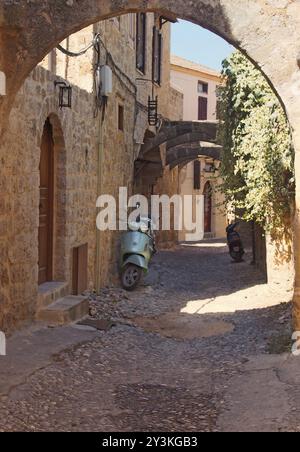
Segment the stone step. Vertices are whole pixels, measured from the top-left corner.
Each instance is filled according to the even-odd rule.
[[[48,325],[55,326],[65,325],[66,324],[75,322],[82,319],[89,314],[89,301],[87,297],[81,296],[67,296],[63,298],[56,301],[50,305],[39,311],[37,315],[37,320],[47,323]]]
[[[37,309],[38,311],[50,305],[56,301],[64,297],[69,294],[69,287],[68,283],[64,282],[48,282],[39,286],[38,291],[38,302]]]
[[[204,235],[204,239],[207,240],[211,239],[215,239],[215,234],[213,233],[205,233]]]

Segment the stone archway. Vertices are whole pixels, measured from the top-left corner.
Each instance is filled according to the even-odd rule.
[[[3,1],[0,7],[1,26],[0,31],[0,66],[6,75],[8,98],[2,102],[2,108],[7,110],[14,95],[28,74],[47,53],[66,37],[88,25],[107,18],[140,10],[158,13],[166,17],[185,19],[204,27],[219,35],[243,51],[264,73],[283,101],[290,116],[300,116],[300,107],[291,98],[300,96],[298,85],[300,81],[297,44],[300,36],[300,6],[298,1],[280,2],[253,0],[248,0],[246,15],[244,3],[237,0],[217,0],[213,3],[209,0],[199,0],[188,3],[176,0],[125,0],[121,2],[110,0],[87,0],[54,2],[50,0],[44,0],[38,3],[27,3],[25,7],[17,1]],[[278,65],[278,60],[285,63]],[[297,95],[293,90],[297,89]]]
[[[277,2],[272,1],[251,0],[247,1],[247,14],[245,14],[245,4],[239,0],[197,0],[187,3],[183,0],[125,0],[118,2],[111,0],[68,0],[57,2],[45,0],[23,4],[16,0],[4,0],[0,7],[0,69],[5,73],[7,81],[7,96],[0,99],[0,116],[1,132],[5,131],[8,116],[16,93],[29,73],[48,52],[66,37],[88,25],[104,19],[129,12],[141,11],[157,12],[165,17],[185,19],[204,27],[221,36],[238,48],[251,59],[267,78],[284,105],[292,127],[296,154],[296,218],[294,232],[296,243],[296,287],[295,291],[296,315],[299,320],[297,327],[300,331],[300,173],[300,65],[298,44],[300,40],[300,3],[296,0]]]
[[[188,143],[170,148],[167,151],[166,164],[173,168],[179,165],[186,164],[196,159],[201,156],[204,156],[220,161],[221,157],[221,146],[210,146],[207,144],[197,142],[195,143]]]
[[[192,143],[197,141],[204,141],[210,143],[215,143],[217,136],[218,122],[200,121],[191,122],[193,121],[165,121],[158,133],[153,137],[147,139],[141,149],[141,156],[144,156],[156,148],[165,143],[167,144],[167,151],[179,145],[183,145],[187,143]]]
[[[178,166],[192,161],[196,159],[200,156],[207,156],[219,161],[222,147],[217,144],[217,136],[218,122],[200,121],[165,121],[157,134],[146,133],[143,144],[141,148],[138,160],[136,162],[139,166],[137,169],[139,173],[141,167],[145,168],[148,165],[156,165],[156,172],[157,176],[161,172],[163,163],[160,153],[160,147],[165,144],[165,153],[164,164],[172,169]]]

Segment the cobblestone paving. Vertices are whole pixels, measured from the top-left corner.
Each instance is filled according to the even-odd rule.
[[[0,431],[148,431],[189,432],[226,430],[222,417],[228,411],[229,425],[235,425],[234,409],[229,406],[239,400],[231,400],[230,383],[244,376],[245,368],[253,357],[267,356],[270,351],[280,353],[288,350],[290,335],[290,309],[289,300],[291,293],[279,287],[268,289],[259,273],[246,262],[239,265],[231,264],[225,247],[217,243],[212,243],[199,247],[181,247],[175,251],[163,252],[156,257],[146,285],[129,295],[120,290],[103,290],[100,297],[91,296],[91,318],[112,319],[115,325],[109,332],[102,332],[98,338],[67,350],[53,357],[51,364],[36,372],[20,385],[1,398],[0,413]],[[185,329],[188,316],[199,322],[192,325],[199,331],[192,339],[184,339],[184,334],[164,333],[164,325],[160,325],[160,330],[151,331],[151,323],[155,324],[155,319],[170,313],[172,322],[176,316],[184,319],[178,328]],[[284,426],[274,413],[273,430],[287,429],[298,429],[294,415],[294,423],[287,418]],[[202,327],[214,328],[214,321],[217,325],[212,336],[202,333]],[[233,328],[218,330],[220,321]],[[142,318],[150,323],[145,330]],[[230,409],[234,413],[230,421]],[[215,310],[221,306],[222,312]]]

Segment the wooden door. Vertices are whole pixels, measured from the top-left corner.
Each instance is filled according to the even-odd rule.
[[[39,285],[53,280],[53,220],[54,176],[54,147],[53,142],[52,127],[48,119],[44,127],[41,148],[40,171],[40,193],[39,216],[39,271]]]
[[[204,97],[199,97],[198,100],[198,120],[201,120],[206,121],[208,118],[208,98]]]
[[[212,193],[211,186],[209,182],[207,182],[204,189],[204,232],[207,233],[211,233],[212,231]]]

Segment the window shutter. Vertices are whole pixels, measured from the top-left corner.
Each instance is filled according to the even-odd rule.
[[[158,68],[159,72],[159,79],[158,83],[161,84],[162,80],[162,76],[163,58],[163,37],[161,33],[159,33],[159,64]]]
[[[144,13],[138,13],[136,17],[137,28],[136,33],[136,66],[141,72],[145,73],[146,65],[146,14]]]
[[[199,97],[198,102],[198,120],[207,120],[208,118],[208,99],[204,97]]]
[[[162,35],[159,30],[155,27],[153,29],[153,72],[152,76],[153,78],[153,82],[159,84],[161,83],[162,69],[162,60],[163,44],[163,40]]]

